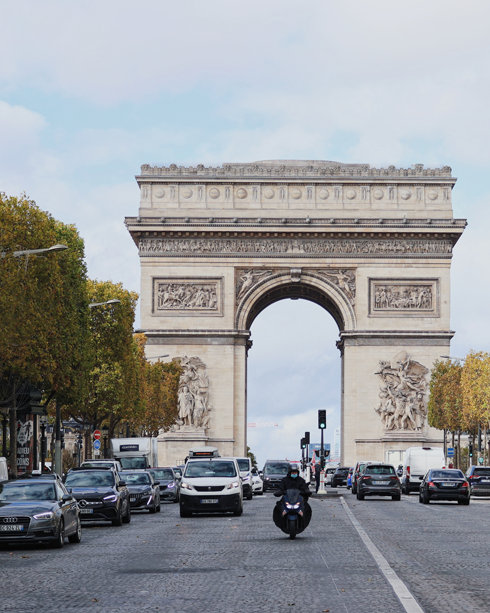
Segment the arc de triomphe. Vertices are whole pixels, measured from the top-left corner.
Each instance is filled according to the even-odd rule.
[[[448,167],[427,170],[421,163],[406,169],[376,169],[368,165],[318,161],[265,161],[261,162],[225,164],[221,167],[155,167],[143,165],[137,179],[141,195],[139,215],[125,220],[138,249],[141,263],[141,324],[148,337],[147,357],[169,354],[182,359],[183,371],[179,393],[179,424],[159,437],[159,461],[168,466],[185,457],[190,446],[205,444],[217,446],[223,455],[244,455],[246,450],[247,358],[252,320],[269,305],[284,298],[302,298],[319,304],[331,314],[340,328],[338,345],[342,359],[342,464],[353,465],[357,458],[385,459],[387,450],[400,450],[423,443],[442,443],[441,433],[426,424],[430,367],[439,356],[450,352],[450,267],[453,248],[467,222],[452,217],[451,192],[456,180]]]

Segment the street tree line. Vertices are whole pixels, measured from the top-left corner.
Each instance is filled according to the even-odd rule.
[[[144,349],[146,336],[132,333],[138,294],[127,290],[118,282],[89,280],[85,261],[84,242],[74,225],[62,223],[41,209],[24,195],[18,198],[0,193],[0,411],[9,416],[10,466],[13,475],[17,473],[16,458],[17,412],[25,408],[29,395],[24,392],[32,386],[42,391],[42,401],[51,419],[58,403],[63,418],[96,428],[107,424],[111,438],[123,424],[137,434],[154,434],[162,428],[167,429],[175,420],[178,412],[177,399],[180,368],[178,361],[152,363],[145,359]],[[63,244],[69,249],[41,254],[19,253]]]
[[[487,442],[487,432],[490,428],[490,354],[485,352],[470,351],[464,360],[445,359],[435,361],[431,372],[430,395],[428,406],[428,417],[429,425],[452,433],[453,444],[458,450],[457,461],[459,466],[461,458],[461,450],[460,441],[462,433],[466,433],[476,438],[480,431],[484,440],[484,451],[488,453]]]

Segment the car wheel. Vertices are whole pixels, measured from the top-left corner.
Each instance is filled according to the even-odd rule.
[[[76,530],[74,534],[68,536],[68,538],[69,542],[74,544],[82,542],[81,541],[82,533],[81,526],[81,522],[79,517],[77,520],[77,525]]]
[[[113,522],[111,522],[113,526],[121,526],[123,521],[122,518],[122,514],[121,509],[119,509],[117,514],[116,518],[111,521]]]
[[[352,488],[351,493],[355,495],[356,493],[357,495],[357,489],[355,485],[353,485]]]
[[[463,505],[469,505],[470,503],[470,498],[467,499],[459,500],[458,499],[458,504]]]
[[[126,524],[129,524],[131,521],[131,511],[129,502],[128,501],[127,507],[127,511],[122,521]]]
[[[401,499],[401,495],[399,494],[395,495],[392,495],[392,500],[395,501],[400,501]]]
[[[243,503],[240,507],[240,508],[233,512],[233,515],[236,516],[241,516],[243,512]]]
[[[186,518],[191,516],[191,513],[190,513],[184,509],[182,503],[180,506],[180,517],[182,518]]]
[[[60,549],[64,547],[65,535],[64,527],[64,523],[63,519],[61,519],[58,533],[56,539],[53,544],[53,547],[56,548]]]
[[[359,492],[357,492],[357,500],[364,500],[364,494],[362,494]]]
[[[180,502],[179,501],[179,498],[178,497],[174,497],[176,498],[171,502],[176,503]]]
[[[156,510],[157,513],[159,513],[161,512],[161,503],[160,499],[157,507]]]
[[[427,493],[424,492],[422,496],[422,500],[423,504],[428,504],[430,503],[430,499]]]
[[[423,503],[423,501],[421,493],[419,493],[419,503]]]
[[[156,502],[154,499],[152,507],[149,508],[149,513],[152,514],[156,513]]]
[[[251,490],[250,492],[247,496],[247,500],[252,500],[253,498],[253,493]]]

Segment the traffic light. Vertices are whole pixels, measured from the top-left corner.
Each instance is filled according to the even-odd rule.
[[[473,457],[473,444],[469,444],[469,457]]]
[[[306,449],[306,444],[307,446],[306,440],[307,439],[303,438],[301,440],[301,449]]]
[[[65,445],[64,436],[65,433],[64,428],[61,428],[60,431],[61,449],[65,449]]]
[[[326,410],[319,410],[318,413],[318,428],[321,429],[325,429],[326,427]]]
[[[306,444],[309,445],[310,443],[310,432],[305,432],[304,439]]]

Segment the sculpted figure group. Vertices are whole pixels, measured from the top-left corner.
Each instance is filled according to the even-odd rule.
[[[408,357],[405,351],[401,351],[390,361],[380,361],[380,370],[376,374],[381,378],[382,384],[380,394],[380,406],[375,409],[382,419],[386,430],[421,431],[427,418],[427,410],[425,398],[427,384],[426,376],[429,371],[426,367]]]
[[[159,283],[157,297],[157,309],[162,310],[169,309],[173,310],[190,309],[202,309],[217,310],[217,298],[216,283],[205,284],[191,283]]]
[[[210,414],[209,395],[209,380],[206,371],[206,367],[199,357],[190,357],[184,356],[181,360],[182,373],[180,378],[178,396],[179,415],[177,422],[171,430],[177,431],[184,427],[189,427],[197,429],[205,429],[209,427]]]
[[[375,302],[374,307],[376,310],[397,309],[408,309],[431,310],[433,302],[432,289],[431,285],[408,285],[403,286],[383,285],[375,285]]]

